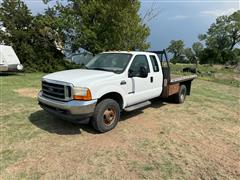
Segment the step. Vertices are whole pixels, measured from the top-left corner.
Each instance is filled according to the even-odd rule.
[[[149,101],[144,101],[146,102],[139,103],[128,107],[123,110],[130,112],[128,111],[131,111],[142,108],[151,104],[151,102]]]

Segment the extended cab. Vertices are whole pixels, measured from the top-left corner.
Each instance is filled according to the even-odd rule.
[[[158,97],[166,98],[173,97],[177,103],[183,103],[186,95],[190,95],[191,85],[192,80],[197,77],[194,75],[175,78],[171,80],[169,64],[165,51],[143,52],[114,51],[110,52],[104,52],[96,56],[86,65],[84,69],[79,69],[63,71],[58,72],[47,75],[42,78],[42,89],[39,93],[38,97],[39,105],[45,110],[62,118],[76,122],[82,121],[84,119],[88,118],[95,129],[101,132],[105,132],[114,128],[117,124],[120,118],[121,111],[131,111],[149,105],[151,99]]]

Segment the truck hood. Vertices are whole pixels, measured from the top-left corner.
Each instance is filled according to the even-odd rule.
[[[75,70],[69,70],[52,73],[47,75],[43,77],[43,79],[47,79],[57,81],[70,83],[74,85],[75,86],[80,86],[78,85],[84,86],[88,85],[93,84],[96,82],[98,82],[116,75],[115,73],[111,72],[95,70],[77,69],[73,69]]]

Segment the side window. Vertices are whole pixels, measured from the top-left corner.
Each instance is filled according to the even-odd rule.
[[[150,57],[153,69],[154,72],[159,72],[159,65],[158,65],[156,57],[152,55],[150,55]]]
[[[136,55],[132,62],[132,63],[129,70],[132,74],[135,77],[139,77],[140,75],[140,67],[143,67],[141,66],[145,67],[148,73],[150,72],[149,70],[149,66],[148,61],[145,55]]]

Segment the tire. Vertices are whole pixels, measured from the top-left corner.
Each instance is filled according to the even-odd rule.
[[[179,92],[174,96],[174,98],[175,102],[179,104],[184,103],[186,97],[187,89],[185,85],[181,85],[180,88]]]
[[[95,109],[93,116],[91,120],[92,126],[93,124],[94,129],[102,133],[109,131],[116,127],[117,124],[120,118],[120,107],[118,103],[115,100],[111,99],[105,99],[98,103]]]

